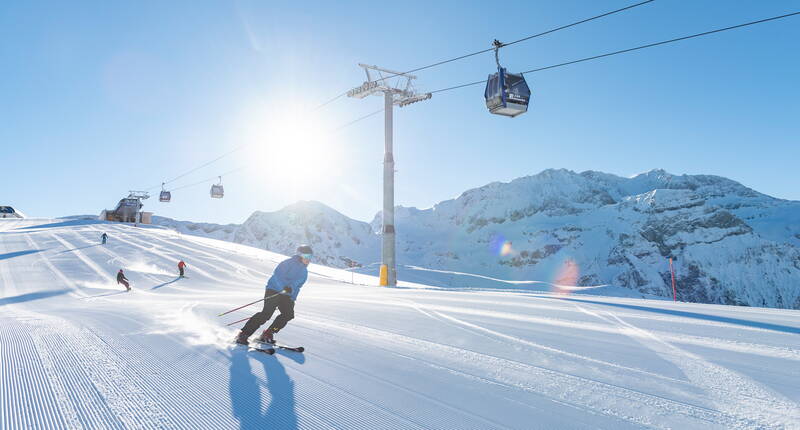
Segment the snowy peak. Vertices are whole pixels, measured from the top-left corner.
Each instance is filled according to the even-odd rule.
[[[287,255],[294,254],[298,245],[303,244],[311,245],[315,252],[315,262],[334,267],[358,267],[378,261],[379,257],[378,237],[373,233],[369,224],[351,219],[328,206],[316,201],[300,201],[273,212],[256,211],[241,225],[234,224],[224,225],[173,220],[169,218],[154,217],[154,223],[187,234],[213,238],[252,246]]]
[[[353,220],[333,209],[319,202],[313,201],[301,201],[274,212],[256,212],[249,217],[237,232],[234,239],[235,242],[251,245],[277,252],[292,255],[299,244],[309,244],[315,251],[315,257],[318,263],[338,267],[354,267],[377,261],[379,257],[374,253],[377,246],[377,240],[368,223]]]

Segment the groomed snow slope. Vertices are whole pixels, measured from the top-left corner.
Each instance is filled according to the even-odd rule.
[[[267,276],[283,256],[226,242],[181,235],[169,230],[84,221],[0,219],[0,429],[158,428],[213,429],[239,428],[494,429],[590,429],[665,428],[683,429],[800,428],[800,312],[794,311],[529,292],[451,291],[411,285],[393,289],[350,284],[351,273],[315,266],[296,306],[297,318],[279,335],[282,342],[305,345],[307,353],[278,352],[273,356],[230,346],[238,325],[225,328],[225,323],[249,316],[254,308],[218,318],[220,312],[261,297]],[[135,290],[128,294],[115,285],[114,274],[123,267]],[[188,263],[188,280],[175,278],[175,265],[180,257]],[[374,284],[374,278],[354,274],[356,283]],[[109,244],[97,245],[101,231],[109,232]]]

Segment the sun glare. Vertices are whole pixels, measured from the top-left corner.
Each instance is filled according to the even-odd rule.
[[[249,166],[248,173],[250,177],[278,186],[269,188],[293,192],[301,192],[312,191],[336,176],[340,169],[337,153],[337,143],[332,133],[330,125],[316,116],[298,109],[285,109],[278,113],[261,109],[249,114],[242,128],[244,143],[249,144],[244,152]]]

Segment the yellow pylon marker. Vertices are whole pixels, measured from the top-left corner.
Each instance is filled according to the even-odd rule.
[[[379,286],[388,286],[388,267],[385,263],[380,266],[379,282]]]

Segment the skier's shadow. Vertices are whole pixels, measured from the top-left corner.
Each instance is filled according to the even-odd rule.
[[[305,362],[302,354],[277,352],[273,357],[252,352],[242,347],[238,347],[231,353],[231,361],[229,389],[234,416],[239,420],[241,429],[298,429],[295,399],[294,382],[287,374],[281,360],[289,358],[299,363]],[[264,365],[264,376],[255,375],[251,366],[251,358]],[[269,404],[265,412],[262,412],[262,390],[265,386],[270,396],[267,400]]]
[[[179,276],[174,279],[152,287],[150,290],[155,290],[163,287],[178,281],[182,278]]]

